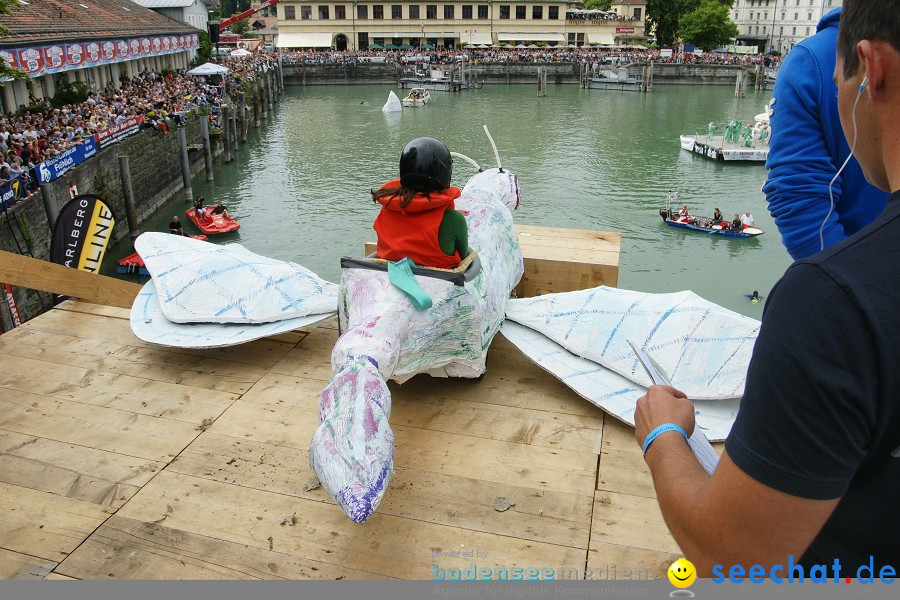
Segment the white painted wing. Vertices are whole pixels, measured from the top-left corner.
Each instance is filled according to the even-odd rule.
[[[507,319],[499,330],[503,335],[533,361],[559,379],[579,395],[625,423],[634,426],[634,412],[637,399],[646,394],[646,388],[635,384],[631,381],[589,360],[576,356],[558,344],[537,332]],[[723,441],[730,431],[738,411],[738,399],[697,402],[695,416],[697,425],[710,441]]]
[[[255,324],[228,324],[206,323],[181,324],[168,321],[163,314],[159,306],[159,298],[152,280],[147,282],[135,299],[130,315],[131,328],[136,337],[146,342],[168,346],[186,348],[212,348],[236,345],[305,327],[335,315],[336,311],[326,314],[311,315],[269,323]]]
[[[300,265],[258,255],[237,244],[219,245],[165,233],[150,232],[142,235],[135,241],[135,248],[144,261],[158,291],[160,308],[167,319],[177,323],[261,323],[336,312],[338,286],[323,280]]]
[[[597,288],[508,301],[507,318],[540,332],[576,355],[589,359],[645,387],[652,384],[629,346],[628,339],[647,350],[666,372],[673,386],[683,391],[693,400],[740,398],[743,393],[747,369],[760,325],[758,321],[718,306],[688,291],[666,294],[643,293],[602,286]]]

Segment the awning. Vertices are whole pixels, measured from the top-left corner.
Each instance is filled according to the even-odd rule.
[[[564,42],[565,40],[563,33],[512,33],[502,32],[497,34],[498,41],[547,41]]]
[[[592,44],[614,45],[615,42],[613,34],[597,33],[592,32],[587,34],[587,38],[586,42]]]
[[[367,34],[369,38],[408,38],[416,40],[424,38],[455,38],[459,37],[459,34],[454,32],[434,32],[426,31],[423,33],[420,31],[399,31],[397,32],[371,32]]]
[[[459,39],[462,44],[464,42],[471,45],[478,45],[480,44],[489,45],[493,43],[492,37],[491,33],[467,33],[463,32],[458,34]]]
[[[276,46],[279,48],[319,48],[332,46],[332,33],[328,32],[314,32],[304,33],[282,32],[279,33]]]

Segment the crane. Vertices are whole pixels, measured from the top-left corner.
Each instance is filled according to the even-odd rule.
[[[245,11],[222,20],[219,24],[219,29],[223,30],[237,22],[253,14],[278,3],[280,0],[263,0],[260,4]]]

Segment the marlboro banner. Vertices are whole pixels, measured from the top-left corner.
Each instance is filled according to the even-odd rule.
[[[50,251],[51,261],[69,267],[90,272],[98,272],[115,224],[115,219],[111,210],[99,196],[86,194],[77,196],[68,202],[61,210],[56,223]]]

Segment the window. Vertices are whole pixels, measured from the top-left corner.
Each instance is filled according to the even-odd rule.
[[[360,32],[358,35],[358,39],[357,48],[363,50],[368,48],[369,44],[368,38],[368,34],[364,32]],[[356,12],[359,14],[359,11]]]
[[[372,10],[373,15],[373,19],[378,20],[384,19],[383,5],[373,5]]]
[[[478,5],[478,19],[489,19],[488,11],[489,13],[489,5]]]
[[[346,7],[343,5],[335,6],[335,20],[342,20],[346,19]]]
[[[516,6],[516,19],[522,20],[527,18],[526,15],[526,6],[522,5],[518,6]]]
[[[294,6],[284,6],[284,18],[287,20],[296,20],[295,8]]]
[[[473,19],[473,5],[462,5],[462,19]]]
[[[797,30],[797,28],[796,27],[792,27],[792,35],[796,36]]]
[[[794,20],[799,20],[799,14],[800,13],[796,12],[794,14]]]
[[[416,20],[420,18],[420,5],[409,5],[409,20]]]
[[[755,34],[758,35],[759,35],[759,28],[758,24],[755,28]]]
[[[585,39],[585,34],[583,33],[577,33],[576,38],[576,44],[580,46],[584,45]]]
[[[357,5],[357,19],[362,20],[368,20],[368,5]],[[362,35],[364,34],[359,34]]]
[[[391,5],[391,19],[396,20],[402,19],[402,5]]]
[[[768,20],[768,12],[765,12],[764,15],[764,19],[767,20]]]
[[[765,35],[767,31],[767,29],[765,25],[763,26],[762,27],[762,34]]]
[[[779,35],[783,35],[784,33],[784,28],[782,25],[779,29]]]
[[[537,6],[533,6],[532,15],[532,19],[539,20],[543,19],[543,6],[539,5],[535,5]]]
[[[636,20],[640,20],[642,15],[642,9],[640,8],[635,8],[633,11],[633,15],[635,19]]]
[[[569,33],[568,34],[568,44],[570,45],[574,45],[575,41],[575,33],[571,32]]]
[[[510,5],[500,5],[499,10],[499,19],[510,19]]]
[[[426,5],[426,19],[437,19],[437,5]]]
[[[301,16],[301,20],[310,20],[312,12],[312,5],[300,6]]]
[[[810,27],[806,27],[806,36],[808,37],[810,34]]]
[[[444,5],[444,20],[453,20],[455,17],[455,5]]]
[[[548,9],[548,20],[559,20],[559,6],[549,6]]]
[[[326,6],[318,6],[318,16],[320,20],[329,20],[329,10],[330,12],[329,6],[325,5]]]
[[[808,20],[812,20],[812,12],[809,12],[808,15]]]

